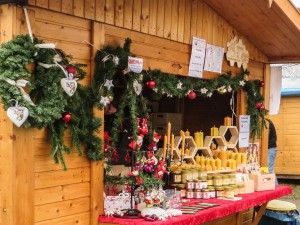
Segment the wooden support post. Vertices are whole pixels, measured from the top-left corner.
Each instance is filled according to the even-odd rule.
[[[103,162],[92,162],[91,167],[91,225],[98,225],[98,216],[103,213],[103,208],[104,202],[103,198],[104,188],[104,171]],[[104,24],[97,22],[92,22],[92,29],[91,27],[92,33],[91,38],[92,38],[91,42],[94,46],[93,48],[91,45],[91,69],[90,73],[93,77],[95,66],[94,60],[97,49],[100,49],[104,44],[105,39],[104,30]],[[104,115],[103,111],[98,110],[94,108],[94,115],[102,119],[104,125]],[[103,133],[104,129],[102,124],[99,134],[103,140]]]
[[[252,220],[252,225],[258,225],[259,222],[267,206],[267,203],[265,203],[261,205],[260,208],[256,214],[256,217],[255,215],[253,222]]]

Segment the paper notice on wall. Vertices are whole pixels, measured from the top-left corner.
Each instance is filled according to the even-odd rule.
[[[204,70],[212,72],[221,73],[222,71],[222,65],[224,53],[224,49],[225,48],[216,46],[209,44],[207,44],[206,49],[205,62],[204,66]]]
[[[249,142],[250,124],[250,116],[248,115],[240,115],[239,118],[239,146],[240,148],[244,147],[248,147],[249,146]]]
[[[200,39],[196,37],[193,37],[192,45],[192,49],[189,67],[189,71],[188,75],[192,77],[202,78],[203,74],[203,70],[205,57],[206,41],[207,40]]]
[[[142,58],[130,57],[129,55],[128,60],[128,68],[135,73],[141,73],[141,72],[143,68],[143,60]]]

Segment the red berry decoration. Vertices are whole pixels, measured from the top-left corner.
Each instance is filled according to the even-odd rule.
[[[193,91],[192,91],[188,94],[188,98],[192,100],[196,98],[196,93]]]
[[[259,84],[260,87],[264,87],[265,86],[265,82],[264,81],[260,81]]]
[[[256,108],[259,109],[260,109],[260,108],[263,104],[261,102],[257,102],[256,104]]]
[[[72,73],[71,74],[75,75],[76,71],[76,68],[72,65],[71,64],[67,66],[66,69],[66,70],[68,73],[68,74]]]
[[[147,87],[151,89],[155,88],[156,84],[155,81],[151,80],[146,82]]]
[[[260,111],[264,111],[265,110],[265,106],[264,105],[260,105],[262,106],[259,108]]]
[[[70,122],[72,118],[72,114],[69,112],[64,112],[62,115],[62,119],[64,123],[66,123]]]

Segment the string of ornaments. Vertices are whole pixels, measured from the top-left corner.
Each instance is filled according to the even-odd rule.
[[[136,179],[140,182],[146,179],[145,173],[149,173],[160,174],[164,172],[164,165],[160,165],[160,160],[156,159],[154,150],[148,152],[140,149],[143,145],[143,140],[146,136],[141,129],[140,123],[137,115],[139,114],[138,99],[144,99],[159,100],[164,94],[168,97],[177,97],[182,98],[186,97],[192,100],[198,97],[210,98],[215,91],[221,94],[230,93],[241,90],[247,92],[247,113],[251,118],[251,123],[250,128],[252,137],[261,136],[261,126],[266,126],[265,117],[268,111],[263,107],[263,97],[260,90],[264,85],[263,81],[255,80],[254,81],[248,80],[249,71],[241,69],[241,72],[233,77],[230,71],[216,78],[208,80],[194,78],[164,73],[159,70],[154,70],[142,71],[137,74],[131,72],[128,61],[134,56],[130,51],[131,39],[126,39],[123,47],[107,45],[96,54],[95,61],[96,65],[93,88],[97,106],[102,109],[114,99],[114,78],[121,75],[127,82],[126,89],[118,103],[118,110],[115,114],[115,119],[111,131],[110,148],[105,153],[105,157],[106,171],[109,172],[110,168],[111,157],[116,146],[119,141],[120,124],[124,115],[124,107],[128,106],[130,109],[130,116],[132,123],[131,141],[128,147],[133,150],[137,156],[137,160],[135,167],[131,176],[143,179]],[[111,176],[105,176],[105,181],[123,184],[127,182],[127,178],[115,181]],[[156,133],[149,127],[150,140],[155,140]],[[142,119],[148,118],[145,113]],[[145,91],[149,94],[147,96],[143,95]],[[156,178],[161,178],[161,176],[156,176]],[[258,106],[258,102],[262,105]]]

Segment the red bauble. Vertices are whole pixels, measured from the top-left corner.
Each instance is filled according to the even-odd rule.
[[[260,81],[259,84],[260,87],[264,87],[265,86],[265,82],[264,81]]]
[[[256,104],[256,108],[259,109],[263,104],[261,102],[257,102]]]
[[[68,74],[72,73],[71,74],[75,75],[76,71],[76,68],[72,65],[71,64],[67,66],[66,69],[66,70],[68,73]]]
[[[62,118],[63,122],[67,123],[70,122],[72,118],[72,114],[69,112],[65,112],[62,114]]]
[[[192,91],[188,94],[188,98],[192,100],[196,98],[196,93]]]
[[[264,111],[265,110],[265,106],[264,105],[260,105],[262,106],[259,108],[260,111]]]
[[[155,81],[151,80],[146,82],[147,87],[151,89],[155,88],[156,84]]]

